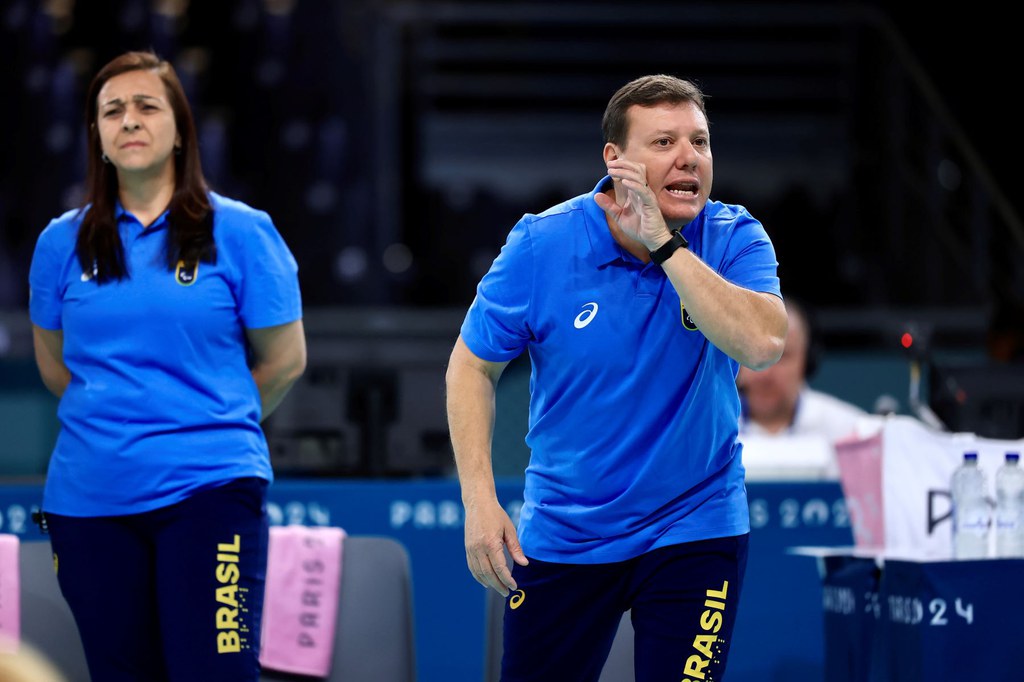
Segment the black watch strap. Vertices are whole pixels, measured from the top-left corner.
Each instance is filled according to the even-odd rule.
[[[654,251],[650,252],[651,259],[655,264],[660,265],[664,263],[676,250],[688,247],[688,242],[678,229],[672,231],[670,240]]]

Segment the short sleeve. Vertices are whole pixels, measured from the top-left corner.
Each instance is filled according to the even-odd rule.
[[[461,328],[462,339],[473,353],[484,360],[502,362],[513,359],[519,355],[532,337],[529,322],[529,313],[534,281],[534,261],[528,221],[524,218],[513,228],[499,254],[478,285],[476,294]]]
[[[63,264],[68,255],[60,253],[60,242],[54,221],[37,238],[29,273],[29,312],[31,321],[39,327],[49,330],[58,330],[62,328],[63,287],[62,282]]]
[[[246,328],[261,328],[289,323],[302,318],[301,296],[298,279],[298,268],[295,258],[268,215],[256,210],[251,227],[234,245],[245,250],[240,263],[241,276],[238,285],[238,300],[240,316]]]
[[[753,291],[775,294],[782,298],[776,253],[768,235],[762,224],[745,212],[737,221],[729,245],[729,250],[722,276],[732,283]]]

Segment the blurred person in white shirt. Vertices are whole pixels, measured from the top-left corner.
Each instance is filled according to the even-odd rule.
[[[741,366],[737,379],[742,405],[739,439],[744,443],[744,462],[748,469],[758,467],[759,451],[778,450],[785,438],[793,444],[784,451],[785,466],[801,464],[801,446],[806,450],[806,465],[811,468],[818,468],[822,478],[838,479],[838,469],[834,449],[835,442],[856,432],[857,423],[869,414],[858,406],[812,388],[807,383],[817,367],[820,351],[808,312],[801,304],[790,298],[786,302],[789,324],[784,353],[780,361],[768,368],[757,371]]]

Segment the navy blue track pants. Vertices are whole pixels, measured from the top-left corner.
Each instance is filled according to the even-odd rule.
[[[513,574],[519,589],[506,600],[503,624],[502,682],[598,682],[623,613],[629,609],[634,630],[634,666],[637,682],[721,682],[724,675],[747,558],[748,534],[687,543],[659,548],[628,561],[603,564],[567,564],[542,562],[531,558],[528,566],[513,565]]]
[[[259,641],[268,545],[268,525],[266,513],[266,481],[248,477],[202,491],[174,505],[140,514],[106,517],[72,517],[46,513],[60,588],[74,615],[81,636],[92,680],[107,682],[193,682],[200,680],[258,681],[259,677]]]

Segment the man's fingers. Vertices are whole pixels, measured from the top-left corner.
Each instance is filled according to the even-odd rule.
[[[637,187],[642,187],[646,188],[648,183],[645,164],[632,162],[622,159],[616,159],[611,161],[607,165],[607,169],[610,176],[624,183],[631,184]]]
[[[615,201],[607,195],[601,192],[595,193],[595,201],[598,205],[601,208],[605,211],[611,213],[618,207]]]
[[[517,585],[508,566],[503,560],[500,564],[495,565],[494,573],[499,581],[500,587],[499,591],[506,595],[508,590],[513,590],[517,589]]]
[[[514,537],[507,542],[507,543],[509,553],[514,562],[525,567],[529,562],[524,553],[521,546],[516,538]]]
[[[607,216],[618,225],[624,208],[606,195],[598,192],[595,196],[595,201],[598,205],[605,212]]]
[[[507,596],[510,588],[514,589],[515,583],[512,579],[502,549],[496,553],[489,551],[482,551],[478,553],[467,553],[467,562],[471,573],[475,580],[484,587],[494,589],[500,594]]]

